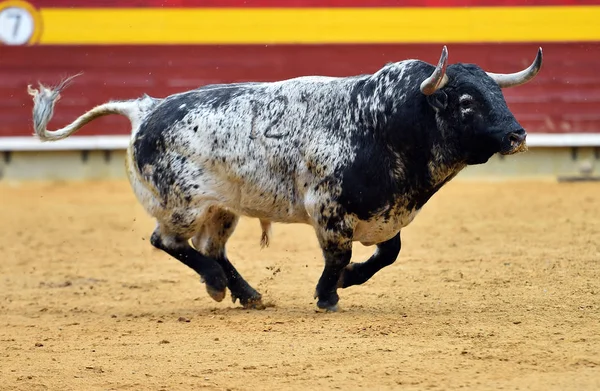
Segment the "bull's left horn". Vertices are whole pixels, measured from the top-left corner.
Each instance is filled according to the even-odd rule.
[[[538,51],[537,55],[533,63],[526,69],[516,73],[506,74],[498,74],[489,72],[485,72],[502,88],[505,88],[517,86],[525,83],[529,81],[535,77],[541,68],[542,64],[543,57],[542,48],[540,47]]]
[[[448,78],[446,74],[447,61],[448,53],[446,46],[444,46],[442,52],[440,59],[437,66],[431,75],[421,83],[420,88],[421,92],[426,95],[430,95],[439,89],[443,87],[448,82]]]

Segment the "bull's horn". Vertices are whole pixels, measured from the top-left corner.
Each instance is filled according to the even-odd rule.
[[[526,69],[516,73],[506,74],[499,74],[488,72],[487,73],[501,88],[505,88],[517,86],[525,83],[529,81],[536,76],[540,69],[541,69],[543,57],[542,48],[540,47],[538,51],[537,55],[533,63]]]
[[[440,59],[436,68],[430,76],[421,83],[420,88],[421,92],[426,95],[431,95],[437,90],[443,87],[448,82],[448,78],[446,74],[447,61],[448,53],[446,46],[444,46],[442,52]]]

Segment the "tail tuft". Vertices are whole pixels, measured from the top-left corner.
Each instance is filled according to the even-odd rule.
[[[48,88],[40,83],[38,89],[28,86],[28,92],[33,98],[33,116],[34,134],[42,141],[57,141],[68,137],[76,132],[88,123],[99,117],[111,114],[116,114],[126,116],[130,121],[134,127],[138,125],[141,117],[145,112],[141,112],[141,107],[146,111],[151,110],[156,104],[157,100],[149,99],[144,100],[142,107],[139,100],[111,101],[97,106],[83,114],[71,123],[60,129],[52,131],[48,130],[47,126],[53,117],[54,107],[56,103],[60,98],[60,93],[71,83],[73,79],[82,74],[81,73],[68,77],[63,80],[54,88]]]
[[[30,85],[28,85],[28,92],[33,98],[34,105],[33,108],[33,120],[35,135],[42,141],[51,141],[66,137],[67,135],[63,137],[47,132],[46,127],[52,118],[55,104],[60,98],[60,92],[70,85],[74,78],[81,75],[82,73],[73,75],[64,79],[54,88],[48,88],[39,83],[39,90],[34,88]]]

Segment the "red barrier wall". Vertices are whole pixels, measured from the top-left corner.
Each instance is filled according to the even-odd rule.
[[[63,126],[93,106],[111,99],[135,98],[144,93],[159,97],[208,84],[241,81],[272,81],[304,75],[320,75],[343,76],[374,72],[387,62],[416,57],[434,64],[440,56],[441,44],[373,44],[281,45],[158,45],[136,46],[117,45],[61,46],[0,46],[0,136],[22,136],[31,134],[31,99],[26,92],[26,85],[39,80],[48,84],[56,83],[61,77],[83,71],[83,75],[62,95],[52,127]],[[451,62],[473,62],[492,72],[511,72],[522,69],[532,61],[539,44],[544,48],[544,67],[537,79],[525,86],[504,91],[510,107],[530,133],[600,133],[600,42],[514,43],[492,44],[464,43],[448,45]],[[478,1],[474,0],[407,0],[239,0],[89,0],[85,2],[70,0],[36,0],[31,3],[42,9],[47,7],[96,6],[110,7],[137,6],[235,7],[314,6],[342,7],[355,6],[401,6],[524,5],[523,1],[511,0]],[[98,120],[86,127],[80,134],[129,134],[129,123],[123,118],[112,116]],[[526,5],[555,5],[572,6],[600,4],[600,0],[529,0]]]
[[[111,99],[124,99],[133,98],[145,93],[158,97],[212,83],[252,80],[276,80],[311,74],[339,76],[373,72],[388,62],[408,58],[419,58],[432,63],[439,57],[440,45],[348,45],[308,46],[283,45],[279,46],[143,46],[133,47],[121,46],[59,47],[45,46],[23,47],[3,47],[0,70],[0,96],[6,97],[0,101],[0,136],[26,135],[31,133],[31,99],[26,92],[26,85],[40,80],[46,83],[55,83],[63,76],[85,71],[64,94],[58,105],[53,126],[64,125],[95,105]],[[543,72],[527,86],[504,90],[510,107],[528,131],[548,133],[565,132],[600,132],[600,56],[589,55],[600,52],[600,43],[572,44],[555,44],[544,44],[545,55]],[[522,69],[534,58],[538,46],[531,44],[507,44],[497,45],[460,44],[448,45],[453,61],[474,62],[493,72],[509,72]],[[87,126],[80,134],[129,134],[128,121],[115,115],[101,119]]]

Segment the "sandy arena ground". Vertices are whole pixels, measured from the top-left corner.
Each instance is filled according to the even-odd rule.
[[[368,389],[485,389],[600,390],[600,184],[510,183],[451,183],[435,196],[403,234],[403,248],[399,260],[364,285],[341,291],[340,313],[317,313],[312,294],[323,265],[311,227],[275,225],[271,248],[259,250],[259,221],[242,220],[227,250],[237,268],[274,306],[263,311],[241,310],[229,300],[212,302],[195,273],[148,244],[153,224],[135,200],[126,182],[0,185],[0,215],[2,220],[0,276],[0,390],[165,390],[186,389],[245,390]],[[354,260],[364,260],[375,249],[355,245]]]

